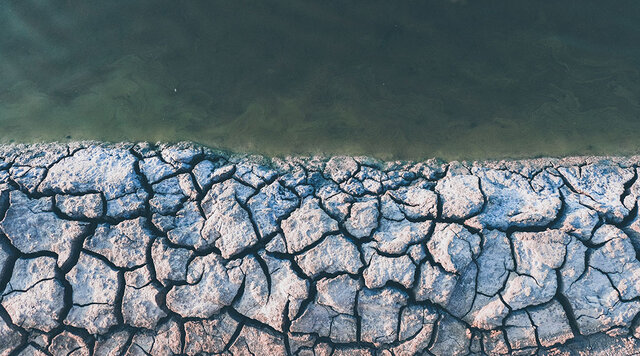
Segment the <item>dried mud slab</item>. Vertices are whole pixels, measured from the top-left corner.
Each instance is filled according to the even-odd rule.
[[[292,157],[281,159],[223,153],[189,143],[172,144],[79,142],[70,144],[0,145],[0,355],[202,355],[462,355],[610,353],[625,355],[640,352],[640,239],[638,158],[595,157],[477,162],[383,162],[364,157]]]

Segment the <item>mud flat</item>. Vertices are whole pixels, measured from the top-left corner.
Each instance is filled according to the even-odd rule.
[[[0,145],[0,354],[38,355],[207,354],[246,355],[362,355],[573,354],[629,354],[640,351],[640,276],[639,157],[599,157],[471,162],[383,162],[364,157],[307,157],[269,158],[220,152],[188,143],[172,144],[78,142],[65,144]]]

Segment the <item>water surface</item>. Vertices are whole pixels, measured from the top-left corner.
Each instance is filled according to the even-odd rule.
[[[275,155],[317,153],[367,154],[383,158],[489,158],[587,154],[630,154],[640,152],[640,1],[601,1],[499,0],[433,1],[185,0],[8,0],[0,2],[0,141],[98,140],[191,140],[216,147]]]

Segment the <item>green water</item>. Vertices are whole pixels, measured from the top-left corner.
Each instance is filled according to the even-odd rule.
[[[0,2],[0,142],[98,139],[111,141],[130,140],[195,141],[215,147],[275,155],[318,153],[366,154],[386,159],[435,157],[458,159],[522,157],[586,154],[627,154],[640,153],[640,1],[450,0],[417,1],[199,0],[7,0]]]

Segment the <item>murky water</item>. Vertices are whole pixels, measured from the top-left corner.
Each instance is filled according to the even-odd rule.
[[[640,2],[520,0],[413,1],[207,0],[7,0],[0,2],[0,141],[25,141],[94,139],[111,140],[191,140],[218,147],[269,154],[332,153],[366,154],[384,158],[484,158],[587,154],[628,154],[640,152]]]

